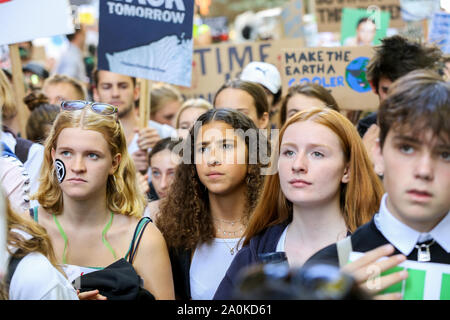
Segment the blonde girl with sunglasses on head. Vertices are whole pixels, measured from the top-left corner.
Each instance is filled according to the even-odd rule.
[[[35,197],[41,205],[32,209],[34,219],[47,230],[53,245],[57,259],[68,275],[70,281],[107,267],[122,258],[129,259],[132,242],[147,201],[137,187],[135,166],[128,153],[123,129],[117,118],[117,108],[107,104],[82,101],[65,101],[61,103],[62,110],[55,121],[45,144],[45,151],[39,190]],[[165,241],[160,232],[152,223],[148,223],[142,234],[139,246],[131,262],[136,272],[143,280],[143,288],[149,291],[157,299],[174,299],[174,293],[170,262]],[[95,298],[98,291],[94,291],[83,294]]]

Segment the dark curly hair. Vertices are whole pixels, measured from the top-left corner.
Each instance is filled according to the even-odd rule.
[[[255,146],[249,144],[254,142],[245,133],[248,129],[258,130],[252,120],[242,113],[231,109],[212,109],[200,116],[197,121],[202,125],[196,125],[192,127],[183,147],[183,151],[191,153],[188,155],[184,154],[183,161],[177,167],[174,181],[171,186],[167,197],[161,200],[160,209],[160,214],[155,222],[164,236],[168,246],[174,248],[194,249],[200,243],[208,242],[214,238],[216,233],[212,217],[210,213],[208,191],[199,179],[194,159],[194,140],[202,126],[215,121],[224,122],[230,125],[244,140],[248,151],[247,163],[248,167],[245,181],[247,185],[247,200],[245,213],[247,221],[256,205],[264,182],[264,177],[260,171],[262,167],[258,159],[255,163],[249,162],[250,152]],[[268,143],[263,135],[258,135],[256,145],[258,152],[261,146]]]

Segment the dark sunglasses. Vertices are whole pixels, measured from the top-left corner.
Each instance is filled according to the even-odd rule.
[[[71,111],[79,110],[83,109],[88,106],[90,106],[90,109],[96,113],[103,115],[112,115],[117,113],[118,112],[118,108],[112,105],[104,103],[84,101],[82,100],[73,100],[71,101],[63,101],[61,102],[61,106],[62,110]]]

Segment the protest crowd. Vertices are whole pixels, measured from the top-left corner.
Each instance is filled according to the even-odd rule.
[[[284,0],[278,7],[236,11],[211,1],[158,1],[158,8],[150,1],[88,1],[83,5],[61,0],[67,8],[72,3],[71,29],[14,41],[0,38],[0,105],[1,111],[0,218],[0,300],[450,300],[450,29],[450,7],[443,1],[421,1],[431,5],[429,15],[413,19],[400,13],[400,1],[379,1],[397,5],[355,7],[354,1],[335,1],[337,16],[319,0]],[[126,47],[125,28],[147,30],[135,35],[152,34]],[[171,47],[175,27],[188,27]],[[3,14],[15,4],[0,1],[0,21]],[[160,24],[160,29],[144,28],[144,23]],[[167,67],[167,78],[153,77]],[[418,12],[413,4],[402,11]],[[141,67],[155,61],[151,67]]]

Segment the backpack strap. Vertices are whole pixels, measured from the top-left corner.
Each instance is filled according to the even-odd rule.
[[[29,150],[30,149],[33,142],[29,140],[18,137],[16,137],[16,140],[15,153],[18,159],[23,163],[27,162]]]
[[[339,263],[339,267],[341,268],[347,264],[349,260],[350,254],[353,251],[351,239],[351,236],[347,236],[347,237],[341,240],[336,243],[338,256]]]
[[[142,217],[138,224],[137,225],[135,230],[130,248],[130,250],[128,254],[128,261],[131,265],[134,259],[141,239],[144,231],[149,222],[152,222],[151,218],[147,217]]]
[[[24,257],[24,256],[17,257],[13,255],[12,254],[9,260],[9,261],[6,275],[4,280],[8,287],[8,289],[12,279],[12,278],[17,267],[20,262]],[[21,252],[20,248],[16,253],[16,254]]]

